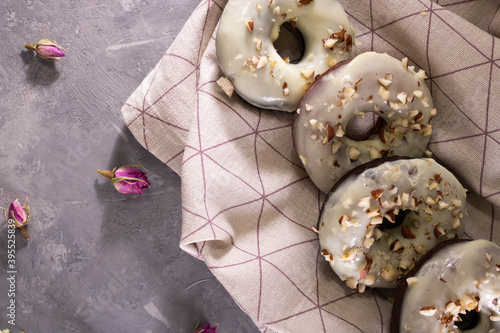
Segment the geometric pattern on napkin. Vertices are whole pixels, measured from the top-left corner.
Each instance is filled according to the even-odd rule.
[[[127,101],[122,111],[125,122],[140,143],[179,174],[182,181],[183,226],[180,244],[185,251],[203,260],[240,306],[263,332],[386,332],[390,318],[392,291],[368,289],[364,294],[357,294],[341,283],[318,252],[317,237],[310,228],[316,222],[324,196],[312,184],[297,157],[290,138],[293,115],[255,108],[234,95],[230,100],[214,82],[222,75],[215,54],[215,28],[226,1],[202,1],[177,38],[153,70]],[[500,140],[499,101],[500,52],[497,38],[489,34],[495,11],[480,19],[485,11],[482,3],[476,1],[446,2],[445,7],[428,1],[366,0],[356,2],[340,1],[357,33],[358,53],[371,50],[388,53],[397,58],[409,57],[410,62],[428,73],[427,84],[431,90],[438,113],[430,146],[435,158],[456,174],[473,193],[468,196],[469,217],[465,236],[470,239],[485,238],[500,244],[499,212],[495,205],[500,203],[500,177],[498,169]],[[467,19],[459,16],[466,5]],[[475,26],[469,22],[482,22]]]

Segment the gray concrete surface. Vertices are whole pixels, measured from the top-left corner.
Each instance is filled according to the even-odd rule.
[[[199,1],[109,0],[2,0],[0,4],[0,171],[0,206],[8,206],[13,199],[29,197],[32,214],[29,230],[32,239],[28,242],[17,232],[15,259],[15,297],[7,296],[10,287],[7,260],[7,225],[0,222],[0,328],[10,328],[12,332],[191,332],[197,323],[208,321],[219,324],[219,332],[259,332],[249,318],[242,312],[204,264],[181,251],[178,246],[181,224],[180,178],[139,145],[122,122],[120,110],[123,103],[153,67],[176,36]],[[96,173],[96,169],[110,169],[125,164],[141,164],[146,166],[152,186],[142,196],[117,193],[107,180]],[[23,43],[34,43],[43,38],[53,39],[68,50],[68,57],[59,63],[48,63],[22,47]],[[10,325],[7,306],[15,299],[15,326]]]

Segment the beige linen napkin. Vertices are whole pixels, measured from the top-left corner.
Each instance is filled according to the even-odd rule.
[[[355,293],[340,282],[320,255],[317,237],[311,228],[316,222],[324,197],[310,181],[293,148],[291,134],[292,114],[255,108],[235,95],[229,99],[214,81],[222,76],[215,53],[215,30],[226,0],[208,0],[201,2],[177,38],[152,71],[128,100],[122,110],[124,121],[141,144],[180,175],[182,180],[183,226],[180,247],[191,254],[203,260],[240,306],[264,332],[387,332],[390,316],[392,291],[368,289],[364,294]],[[409,57],[410,62],[428,73],[427,82],[438,110],[430,146],[435,158],[455,173],[473,193],[468,198],[469,215],[466,230],[466,238],[484,238],[500,244],[499,206],[500,202],[500,113],[500,41],[492,34],[500,30],[500,21],[495,15],[499,6],[499,1],[360,0],[356,1],[341,0],[357,33],[358,53],[373,50],[387,53],[397,58]]]

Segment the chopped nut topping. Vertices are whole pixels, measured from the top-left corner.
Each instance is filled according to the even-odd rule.
[[[496,314],[491,314],[493,315],[490,315],[489,319],[492,321],[497,322],[495,321],[500,321],[500,315]]]
[[[387,79],[383,78],[379,78],[378,80],[380,84],[381,84],[385,87],[386,87],[392,83],[392,80]]]
[[[386,266],[380,269],[380,275],[383,280],[387,282],[391,282],[395,281],[398,276],[399,275],[397,270],[391,266]]]
[[[314,70],[310,69],[303,69],[302,68],[301,73],[305,78],[309,80],[310,79],[314,76],[315,72]]]
[[[405,257],[403,258],[402,258],[399,264],[399,267],[403,269],[407,269],[411,264],[411,262]]]
[[[364,242],[363,243],[363,247],[366,249],[370,249],[370,248],[373,244],[375,240],[372,238],[366,238]]]
[[[366,275],[364,279],[364,284],[367,285],[372,285],[376,280],[376,275],[372,273],[367,275]]]
[[[425,306],[427,307],[423,307],[419,310],[420,314],[424,315],[425,316],[433,316],[437,310],[436,307],[432,306]]]
[[[361,208],[366,209],[366,210],[370,208],[371,202],[371,197],[369,196],[365,196],[363,197],[358,199],[357,206]]]
[[[267,57],[263,56],[261,56],[258,61],[257,65],[257,69],[259,69],[265,66],[266,64],[267,66],[268,61]]]
[[[422,79],[422,80],[426,78],[427,78],[427,76],[424,70],[422,69],[420,69],[416,74],[418,78]]]
[[[418,278],[416,277],[410,277],[406,279],[406,281],[408,285],[409,286],[414,285],[418,283]]]
[[[347,99],[351,99],[356,92],[356,91],[355,87],[351,86],[345,86],[342,91],[343,97]]]
[[[408,67],[408,58],[406,57],[402,59],[402,64],[404,69],[407,69]]]
[[[336,43],[338,40],[339,39],[329,38],[327,39],[323,39],[323,47],[326,48],[333,48]]]
[[[306,161],[307,161],[306,157],[303,155],[299,155],[299,157],[304,166],[306,165]]]
[[[329,58],[328,61],[328,66],[331,67],[335,66],[337,62],[337,60],[333,58]]]
[[[384,216],[388,221],[389,219],[389,222],[393,223],[397,222],[395,220],[395,216],[394,211],[388,211],[388,212],[384,214]]]
[[[321,253],[325,259],[325,260],[329,261],[333,261],[333,256],[327,249],[323,249],[322,248]]]
[[[413,93],[413,95],[419,98],[421,98],[423,96],[423,92],[420,90],[414,90]]]
[[[401,101],[404,104],[408,103],[407,102],[407,94],[406,92],[402,92],[397,95],[397,99]]]
[[[336,125],[336,136],[339,137],[343,137],[345,133],[345,132],[341,124],[337,124],[339,125]]]
[[[348,155],[351,160],[357,160],[359,157],[361,153],[359,149],[353,146],[350,146],[348,149]]]
[[[284,82],[282,87],[283,89],[283,94],[284,96],[288,96],[290,92],[288,87],[287,86],[287,82]]]
[[[434,228],[434,234],[436,238],[438,238],[446,234],[445,230],[440,226],[438,226]]]
[[[353,260],[356,258],[357,254],[357,247],[352,247],[343,254],[342,260],[349,261]]]
[[[332,154],[336,154],[338,150],[339,150],[342,145],[342,141],[334,141],[332,144],[331,148],[332,152]]]
[[[403,224],[401,230],[402,236],[407,239],[415,239],[416,237],[407,225]]]
[[[389,90],[384,87],[385,86],[380,86],[378,92],[380,96],[381,96],[384,101],[387,101],[389,98],[390,94]]]
[[[489,253],[485,253],[485,256],[488,261],[491,261],[492,257],[493,256]]]
[[[351,278],[347,280],[346,283],[347,286],[352,289],[357,289],[357,287],[358,281],[355,279]]]
[[[234,86],[232,82],[227,78],[223,77],[220,77],[216,82],[229,97],[231,97],[234,92]]]
[[[246,21],[246,25],[247,29],[251,32],[253,32],[254,28],[254,22],[252,18],[251,18]]]
[[[371,218],[375,217],[380,216],[381,212],[380,214],[380,209],[378,208],[371,210],[366,213],[367,217]]]
[[[371,191],[371,194],[374,200],[376,200],[380,198],[384,191],[384,189],[379,189]]]
[[[281,7],[277,6],[273,9],[273,13],[276,15],[280,15],[281,13],[280,8]]]
[[[380,216],[376,216],[372,218],[371,217],[370,223],[371,225],[375,225],[382,224],[383,222],[383,218]],[[377,228],[376,230],[378,230]],[[375,234],[375,231],[374,232]]]
[[[373,161],[373,159],[381,158],[382,156],[380,152],[375,148],[374,147],[370,147],[369,150],[370,157]]]

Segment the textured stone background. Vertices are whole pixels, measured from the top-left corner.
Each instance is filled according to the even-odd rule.
[[[181,223],[180,178],[141,147],[123,124],[119,108],[156,63],[178,33],[199,1],[107,0],[62,1],[6,0],[0,2],[0,33],[2,37],[0,55],[0,206],[7,206],[13,199],[29,197],[32,214],[29,230],[32,239],[27,243],[17,232],[16,263],[17,275],[16,298],[16,327],[7,324],[7,226],[0,223],[0,310],[0,328],[10,328],[13,333],[22,332],[191,332],[199,321],[218,323],[220,332],[259,332],[249,318],[241,311],[203,263],[182,252],[178,247]],[[110,169],[124,164],[143,164],[147,169],[152,186],[140,196],[119,194],[106,179],[96,173],[96,169]],[[43,38],[55,40],[68,51],[68,57],[59,63],[48,63],[22,47],[22,43],[34,43]]]

